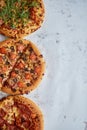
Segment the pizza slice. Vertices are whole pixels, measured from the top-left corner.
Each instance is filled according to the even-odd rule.
[[[26,48],[26,44],[23,43],[22,40],[19,40],[10,39],[6,40],[0,43],[0,85],[2,88],[2,85],[4,82],[8,77],[10,71],[11,71],[17,60],[20,56],[25,48]]]
[[[17,38],[22,37],[33,32],[39,28],[40,28],[41,25],[43,21],[44,17],[44,8],[43,1],[41,0],[1,0],[0,3],[0,32],[5,35],[10,37]]]
[[[44,74],[45,63],[43,57],[37,48],[32,42],[25,40],[23,40],[23,42],[27,42],[27,46],[25,50],[23,52],[19,59],[17,61],[9,75],[9,78],[5,81],[3,85],[2,90],[3,91],[10,94],[22,94],[27,93],[36,88],[40,82],[42,78],[42,77]]]
[[[35,103],[34,103],[29,99],[25,98],[21,96],[9,96],[3,99],[1,99],[0,104],[0,129],[3,130],[43,130],[43,117],[42,113]]]

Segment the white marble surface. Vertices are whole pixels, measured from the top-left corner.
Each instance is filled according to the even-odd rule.
[[[44,77],[41,83],[37,89],[33,91],[29,94],[23,96],[30,98],[38,104],[42,110],[44,114],[45,126],[45,130],[87,130],[87,97],[87,0],[44,0],[45,4],[46,10],[45,20],[42,27],[37,31],[29,36],[25,37],[27,39],[31,40],[36,43],[39,48],[42,52],[46,61],[46,72]],[[2,36],[0,36],[0,40],[2,40],[5,38]],[[5,95],[2,93],[0,93],[0,97],[2,97]]]

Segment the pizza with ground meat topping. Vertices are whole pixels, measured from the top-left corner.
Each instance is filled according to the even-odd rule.
[[[40,28],[41,25],[43,21],[44,17],[44,11],[45,13],[44,8],[43,1],[41,0],[1,0],[0,3],[0,32],[5,35],[10,37],[17,38],[22,37],[35,31],[39,28]]]
[[[0,86],[2,86],[2,85],[8,77],[10,71],[11,71],[17,60],[20,56],[20,53],[22,53],[24,49],[25,47],[26,49],[26,44],[21,42],[23,41],[21,40],[16,40],[16,42],[13,38],[12,40],[7,40],[3,42],[1,42],[0,47]]]
[[[27,93],[36,88],[40,82],[44,74],[44,70],[45,64],[43,57],[37,48],[32,42],[25,40],[16,40],[10,39],[5,41],[0,44],[0,59],[1,57],[0,64],[0,78],[1,90],[9,94],[22,94]]]
[[[25,98],[21,96],[9,96],[1,100],[0,101],[0,130],[43,130],[43,117],[42,113],[36,104],[29,99]]]

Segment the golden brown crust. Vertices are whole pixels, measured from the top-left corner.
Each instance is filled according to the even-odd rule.
[[[15,39],[17,40],[13,39],[7,38],[9,39],[7,39],[4,41],[0,42],[0,47],[7,45],[9,43],[16,43],[20,40],[24,41],[22,40],[24,39]],[[25,43],[26,45],[27,40]]]
[[[38,125],[38,129],[36,127],[36,130],[40,130],[44,130],[44,122],[43,115],[40,109],[33,101],[22,96],[9,96],[7,97],[6,97],[0,100],[0,106],[5,104],[3,102],[3,101],[7,102],[6,101],[8,102],[8,100],[10,104],[11,101],[17,102],[21,104],[25,105],[30,109],[31,109],[32,112],[36,114],[39,120],[37,127]]]
[[[1,90],[4,92],[5,92],[12,95],[22,94],[27,93],[33,90],[37,87],[38,87],[38,86],[40,83],[42,79],[45,69],[45,62],[43,58],[40,58],[41,64],[41,70],[40,74],[38,78],[34,83],[32,83],[34,84],[29,87],[27,87],[27,86],[23,88],[21,92],[18,90],[15,92],[12,91],[10,87],[6,86],[2,86]],[[38,56],[41,55],[41,54],[37,47],[30,41],[26,40],[21,40],[24,42],[26,43],[24,44],[31,44],[31,45],[35,52]]]
[[[0,28],[0,33],[12,38],[20,38],[32,33],[33,32],[34,32],[39,28],[40,28],[44,20],[45,9],[44,6],[43,0],[38,0],[36,1],[40,2],[41,7],[40,5],[39,10],[38,8],[35,10],[37,14],[38,13],[41,14],[36,16],[36,21],[32,20],[29,21],[28,25],[23,28],[25,29],[21,28],[13,29],[8,27],[7,25],[5,26],[6,25],[1,25]],[[40,13],[39,11],[40,9]]]

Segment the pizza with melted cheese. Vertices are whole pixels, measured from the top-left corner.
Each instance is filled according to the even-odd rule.
[[[22,40],[16,40],[16,41],[13,39],[9,40],[11,39],[7,40],[3,42],[1,42],[0,47],[0,88],[4,82],[7,78],[9,74],[10,70],[11,71],[17,60],[20,56],[20,55],[23,51],[23,50],[26,46],[26,44],[22,43]]]
[[[26,40],[18,40],[10,39],[5,41],[0,44],[0,59],[1,57],[0,64],[0,82],[1,90],[9,94],[22,94],[27,93],[36,88],[40,82],[44,74],[44,70],[45,64],[43,57],[36,46],[30,41]]]
[[[43,21],[44,17],[44,11],[45,13],[44,8],[43,1],[41,0],[1,0],[0,3],[0,32],[5,35],[10,37],[17,38],[22,37],[35,31],[39,28],[40,28],[41,25]]]
[[[21,96],[9,96],[5,98],[0,101],[0,130],[43,130],[43,117],[42,113],[36,104],[29,99],[25,98]]]

